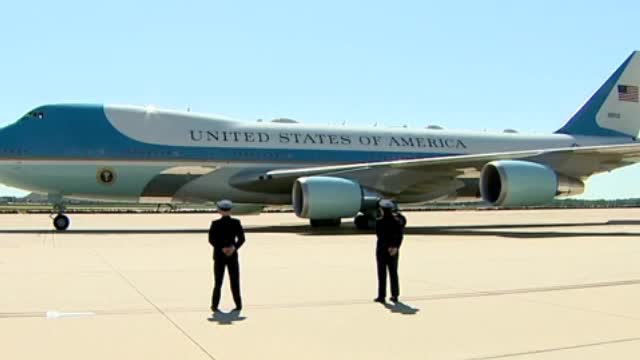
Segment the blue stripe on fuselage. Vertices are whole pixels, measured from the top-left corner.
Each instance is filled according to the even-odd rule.
[[[41,116],[27,115],[15,123],[0,130],[0,157],[49,159],[78,159],[113,160],[232,161],[296,162],[315,163],[320,162],[339,163],[366,162],[388,160],[455,155],[454,153],[396,152],[374,151],[284,149],[272,149],[205,147],[187,147],[150,144],[139,142],[124,135],[112,126],[106,117],[102,105],[65,105],[45,105],[34,110],[29,114],[41,114]]]

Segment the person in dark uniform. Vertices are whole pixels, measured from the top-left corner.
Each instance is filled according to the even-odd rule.
[[[394,216],[393,211],[395,204],[389,200],[383,199],[379,203],[383,216],[376,221],[376,232],[377,238],[376,255],[378,282],[378,296],[373,300],[377,302],[385,303],[387,270],[389,274],[391,289],[391,295],[390,300],[393,302],[398,302],[399,290],[399,283],[397,270],[398,266],[399,252],[403,237],[403,227],[400,221]]]
[[[230,212],[233,206],[232,202],[228,200],[222,200],[216,203],[221,218],[212,222],[209,230],[208,237],[209,242],[213,247],[214,276],[215,282],[211,302],[211,310],[215,312],[219,311],[219,305],[221,294],[221,289],[224,277],[225,268],[228,268],[230,283],[234,301],[236,306],[234,311],[240,311],[242,308],[242,304],[240,288],[238,249],[245,243],[245,235],[240,221],[234,218],[230,217]]]

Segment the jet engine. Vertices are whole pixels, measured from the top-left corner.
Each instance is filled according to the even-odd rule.
[[[483,168],[480,175],[480,191],[482,199],[496,206],[530,206],[541,205],[551,202],[555,196],[565,196],[581,194],[584,190],[584,184],[581,180],[557,174],[554,170],[542,164],[531,162],[515,160],[498,160],[486,164]]]
[[[334,177],[322,176],[301,177],[295,181],[292,192],[293,206],[295,213],[298,217],[313,219],[337,219],[354,216],[362,209],[368,206],[376,207],[378,197],[372,196],[368,196],[366,191],[356,182],[346,179]]]

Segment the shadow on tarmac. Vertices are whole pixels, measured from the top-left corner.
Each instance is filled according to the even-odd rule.
[[[437,226],[408,226],[405,230],[405,235],[471,236],[492,236],[527,239],[536,238],[589,237],[640,237],[640,232],[616,231],[605,231],[579,230],[574,231],[552,230],[541,231],[536,229],[592,227],[602,227],[628,225],[640,225],[640,221],[632,220],[611,220],[604,222],[563,223],[515,224],[489,224],[467,225]],[[365,234],[374,234],[372,230],[365,231],[356,229],[350,222],[338,228],[312,228],[308,225],[287,225],[249,226],[245,228],[245,232],[254,234],[267,233],[293,233],[305,236],[325,236],[329,235],[344,236],[353,236]],[[0,234],[93,234],[97,235],[120,234],[206,234],[209,229],[72,229],[61,232],[54,230],[30,229],[0,229]],[[532,229],[536,231],[526,231]]]
[[[409,226],[405,228],[404,235],[428,235],[451,236],[494,236],[516,238],[546,238],[569,237],[640,237],[640,232],[612,231],[591,231],[587,230],[579,231],[527,231],[527,229],[556,228],[603,227],[618,225],[640,225],[640,221],[630,220],[613,220],[605,222],[563,223],[517,224],[494,224],[439,226]],[[372,230],[365,231],[356,229],[351,224],[337,228],[314,228],[304,225],[280,225],[245,228],[246,233],[295,233],[306,236],[340,235],[344,236],[368,234],[375,234]],[[524,230],[522,231],[509,231],[511,230]]]
[[[405,315],[414,315],[421,310],[417,308],[414,308],[400,301],[399,302],[393,303],[386,303],[382,304],[386,309],[390,310],[391,313],[397,313]]]
[[[0,229],[0,234],[93,234],[97,235],[104,234],[102,235],[117,234],[204,234],[208,233],[208,229],[71,229],[63,231],[59,231],[52,229],[42,230],[44,229]]]
[[[243,321],[247,318],[240,315],[240,311],[233,311],[226,313],[221,311],[217,311],[210,316],[207,321],[211,322],[215,322],[221,325],[231,325],[236,322]]]

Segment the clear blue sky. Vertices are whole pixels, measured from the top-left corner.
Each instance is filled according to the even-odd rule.
[[[533,132],[551,132],[559,128],[632,51],[640,48],[637,29],[640,1],[538,1],[525,3],[514,1],[467,1],[445,2],[409,1],[254,1],[182,1],[169,4],[153,1],[61,1],[5,1],[0,8],[0,125],[6,125],[37,105],[59,102],[153,104],[157,106],[223,114],[245,119],[288,117],[311,123],[338,123],[420,127],[435,123],[451,129],[500,130],[507,128]],[[640,167],[636,166],[596,177],[588,183],[587,198],[640,197]],[[18,194],[1,186],[1,194]]]

